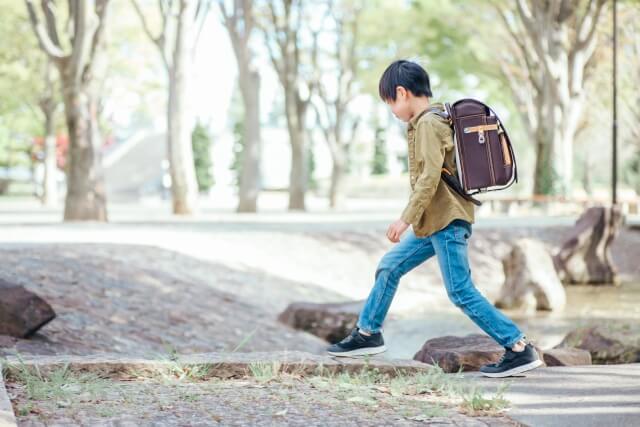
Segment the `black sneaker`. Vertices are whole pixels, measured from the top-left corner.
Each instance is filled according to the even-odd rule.
[[[337,356],[353,356],[377,354],[386,351],[383,338],[381,332],[373,333],[369,336],[364,335],[360,333],[357,327],[354,327],[350,334],[340,342],[327,347],[327,351],[330,355]]]
[[[524,350],[520,352],[516,352],[509,348],[505,347],[505,352],[499,361],[495,363],[485,365],[480,368],[480,372],[487,377],[505,377],[518,374],[533,369],[543,364],[538,354],[532,344],[527,343]]]

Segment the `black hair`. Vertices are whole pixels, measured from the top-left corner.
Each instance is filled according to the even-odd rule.
[[[423,96],[432,97],[429,77],[425,69],[415,62],[404,60],[397,60],[388,66],[382,75],[379,82],[379,95],[382,100],[386,101],[390,99],[396,101],[396,87],[401,86],[412,93],[415,96]]]

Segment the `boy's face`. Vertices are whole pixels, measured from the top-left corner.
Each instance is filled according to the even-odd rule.
[[[413,114],[410,101],[411,93],[401,86],[396,87],[396,100],[389,99],[385,100],[385,103],[390,106],[392,112],[396,117],[404,122],[409,122]]]

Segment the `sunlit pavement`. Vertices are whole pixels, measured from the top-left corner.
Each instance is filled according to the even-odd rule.
[[[505,396],[514,405],[508,412],[509,416],[529,426],[553,427],[566,426],[595,427],[636,427],[640,425],[640,363],[619,365],[592,365],[586,366],[537,368],[520,376],[503,379],[486,378],[477,372],[464,373],[465,377],[472,378],[488,390],[496,391],[498,384],[505,382],[510,384]]]
[[[68,223],[64,226],[99,227],[111,224],[145,226],[162,226],[173,225],[179,228],[196,228],[203,225],[208,228],[243,229],[289,230],[297,231],[311,224],[316,230],[329,229],[333,230],[352,229],[384,229],[399,216],[406,202],[402,199],[350,199],[344,208],[336,211],[330,211],[325,198],[307,197],[307,212],[291,212],[286,210],[286,197],[283,193],[260,198],[259,213],[235,213],[233,199],[227,197],[218,199],[204,199],[199,202],[197,214],[189,216],[178,216],[170,213],[170,202],[156,199],[148,200],[137,203],[110,203],[108,207],[109,224],[87,222],[74,224]],[[36,200],[0,198],[0,225],[51,225],[58,226],[62,223],[63,207],[48,208],[40,205]],[[542,214],[512,216],[500,214],[486,215],[476,213],[476,222],[473,227],[482,228],[530,226],[536,227],[565,226],[574,224],[578,215],[549,216]],[[640,227],[640,215],[627,216],[627,223]]]

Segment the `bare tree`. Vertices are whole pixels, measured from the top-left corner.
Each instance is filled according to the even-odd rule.
[[[285,111],[291,147],[291,166],[289,192],[289,210],[304,210],[308,175],[307,159],[308,143],[305,129],[308,109],[312,95],[317,84],[317,73],[313,70],[304,70],[308,65],[314,63],[317,55],[317,43],[312,42],[308,50],[304,48],[302,23],[305,19],[304,0],[276,0],[267,2],[266,17],[261,25],[270,57],[284,91]],[[318,2],[307,6],[317,9],[325,6]]]
[[[251,48],[250,41],[255,25],[253,0],[233,0],[233,7],[232,14],[225,6],[225,0],[218,0],[223,22],[230,36],[238,67],[238,78],[244,106],[245,117],[243,123],[244,130],[243,135],[244,140],[243,145],[241,175],[239,181],[239,198],[237,212],[256,212],[259,188],[260,168],[260,150],[261,146],[259,97],[260,87],[260,76],[255,67],[254,60],[255,55]]]
[[[503,50],[501,67],[515,97],[522,108],[525,125],[536,142],[536,159],[534,193],[555,193],[569,195],[573,170],[573,142],[585,102],[584,85],[594,64],[593,57],[597,44],[597,27],[606,0],[589,0],[585,2],[570,0],[517,0],[510,7],[504,2],[492,2],[510,36],[512,49]]]
[[[144,31],[158,49],[168,77],[167,131],[167,144],[170,169],[173,206],[173,214],[191,214],[195,208],[198,192],[191,140],[191,134],[193,126],[193,118],[187,105],[189,74],[192,63],[192,54],[195,48],[199,32],[194,31],[203,21],[208,11],[209,3],[202,0],[158,0],[158,10],[161,18],[162,28],[155,36],[142,9],[136,0],[130,0],[141,21]]]
[[[330,6],[335,26],[333,43],[326,43],[333,47],[326,55],[319,55],[321,64],[326,64],[331,68],[325,71],[323,65],[313,64],[318,68],[322,75],[333,81],[325,86],[326,81],[323,77],[317,87],[317,93],[320,103],[313,103],[316,112],[318,124],[322,132],[332,157],[332,171],[329,198],[331,208],[340,207],[344,201],[344,186],[348,163],[349,149],[354,137],[360,120],[349,115],[348,109],[349,105],[357,95],[357,89],[355,85],[357,70],[357,62],[356,53],[359,17],[362,5],[357,2],[342,1],[337,7]]]
[[[39,14],[33,0],[25,0],[30,20],[40,46],[59,70],[62,86],[62,92],[65,109],[65,115],[70,141],[67,177],[67,191],[64,214],[64,220],[107,220],[106,200],[101,151],[102,141],[97,120],[95,68],[103,51],[101,47],[105,30],[109,0],[96,0],[92,2],[77,0],[68,2],[68,22],[62,24],[54,0],[41,0]],[[65,28],[66,39],[63,44],[57,28]],[[40,19],[40,13],[44,19]]]

